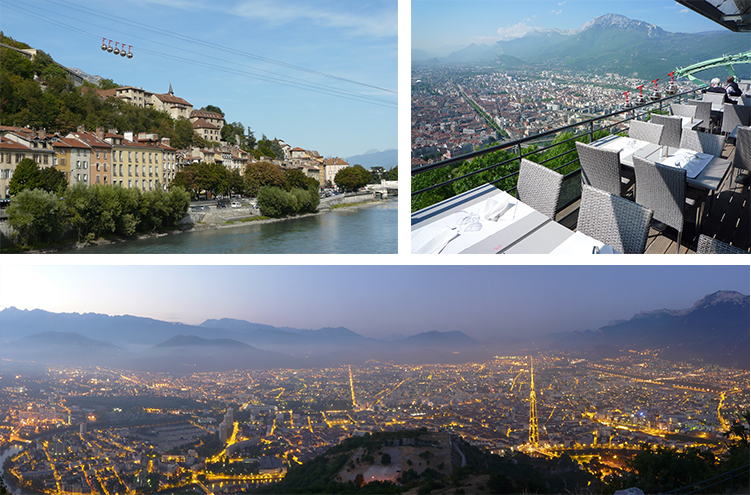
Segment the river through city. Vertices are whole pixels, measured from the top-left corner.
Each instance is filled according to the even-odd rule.
[[[339,208],[322,214],[270,223],[251,223],[241,226],[188,232],[148,239],[92,247],[66,252],[78,254],[256,254],[317,254],[326,253],[349,254],[376,254],[397,253],[397,200],[390,200],[374,205]]]
[[[0,474],[4,475],[3,471],[2,466],[6,459],[14,456],[23,450],[23,447],[19,445],[14,445],[0,453]],[[9,484],[7,479],[4,479],[5,484],[9,492],[14,495],[23,495],[20,489]]]

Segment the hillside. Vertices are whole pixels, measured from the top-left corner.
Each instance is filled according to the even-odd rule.
[[[100,127],[125,131],[156,133],[162,137],[170,138],[172,147],[185,148],[192,144],[205,145],[204,140],[194,133],[192,125],[186,118],[174,120],[165,112],[158,111],[153,108],[141,108],[116,98],[100,99],[92,89],[96,87],[86,81],[82,87],[75,87],[63,69],[55,63],[51,56],[39,49],[33,62],[14,50],[0,47],[0,100],[3,125],[45,129],[49,132],[59,132],[64,135],[77,129],[80,124],[91,130]],[[27,46],[3,35],[2,43],[12,46]]]
[[[312,460],[292,468],[280,483],[260,488],[257,493],[446,493],[475,493],[479,492],[502,493],[596,493],[600,483],[595,477],[579,469],[578,465],[566,455],[553,460],[533,458],[521,453],[498,456],[465,443],[460,437],[424,430],[406,430],[398,432],[378,432],[348,439]]]
[[[587,71],[610,72],[626,76],[634,76],[642,78],[662,77],[670,71],[702,61],[748,49],[748,34],[719,31],[700,33],[670,33],[655,25],[614,14],[609,14],[594,19],[576,31],[544,30],[533,30],[522,37],[489,45],[471,45],[436,61],[449,64],[481,64],[494,63],[512,67],[531,66]],[[739,66],[737,70],[748,72],[748,66]]]

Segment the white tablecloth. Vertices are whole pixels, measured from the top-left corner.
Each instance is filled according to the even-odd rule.
[[[713,155],[706,154],[684,149],[680,149],[664,157],[661,156],[656,160],[665,165],[686,169],[688,178],[696,178],[709,163],[712,159]]]
[[[638,150],[649,144],[648,142],[629,138],[620,138],[599,147],[604,149],[621,150],[621,161],[626,157],[631,155]]]
[[[499,191],[499,194],[479,203],[469,206],[462,210],[435,221],[424,227],[411,231],[412,254],[452,254],[459,253],[473,245],[508,226],[534,211],[531,207],[521,202],[505,192]],[[488,202],[501,200],[508,200],[509,208],[495,221],[484,218]]]

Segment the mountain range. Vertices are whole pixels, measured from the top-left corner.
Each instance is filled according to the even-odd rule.
[[[588,22],[580,29],[573,31],[549,30],[532,30],[520,38],[483,45],[472,44],[445,57],[434,57],[422,50],[412,50],[412,63],[469,64],[489,64],[510,67],[535,66],[576,70],[607,72],[643,78],[661,77],[677,68],[725,55],[747,50],[749,46],[748,35],[724,31],[716,31],[700,33],[670,33],[657,26],[615,14],[607,14]]]
[[[499,340],[479,341],[458,330],[445,332],[427,331],[407,336],[395,334],[383,339],[368,338],[343,327],[326,327],[315,330],[273,326],[234,319],[209,319],[198,325],[188,325],[126,315],[114,316],[92,313],[53,313],[42,310],[21,310],[11,307],[0,311],[0,357],[7,365],[17,362],[68,365],[101,365],[151,371],[209,371],[250,368],[300,368],[362,363],[370,359],[400,363],[455,363],[487,360],[495,355],[522,351],[526,353],[556,350],[593,356],[616,354],[633,350],[658,349],[664,358],[676,360],[700,359],[707,362],[748,369],[749,363],[749,296],[730,291],[719,291],[698,301],[690,308],[678,310],[664,309],[638,313],[628,320],[614,321],[598,329],[551,334],[531,340]]]
[[[345,160],[351,165],[359,164],[368,169],[374,166],[382,166],[386,171],[398,165],[398,150],[394,149],[382,151],[371,150],[359,155],[348,157]]]

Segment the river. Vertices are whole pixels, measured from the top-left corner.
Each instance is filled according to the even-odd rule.
[[[4,475],[2,468],[2,466],[6,459],[15,455],[22,451],[23,447],[19,445],[14,445],[0,453],[0,474]],[[5,484],[8,489],[9,493],[16,495],[22,495],[21,489],[10,485],[4,477]]]
[[[322,214],[270,223],[251,223],[241,226],[188,232],[141,240],[85,248],[67,252],[78,254],[261,254],[317,254],[326,253],[349,254],[376,254],[397,253],[397,200],[391,200],[375,205],[339,208]]]

